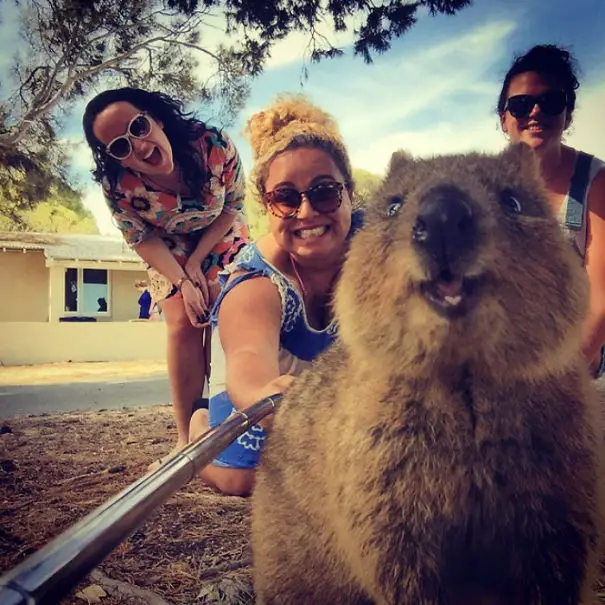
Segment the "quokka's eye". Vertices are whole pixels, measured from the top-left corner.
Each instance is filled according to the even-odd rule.
[[[500,195],[500,203],[503,208],[507,213],[516,215],[522,213],[522,205],[517,196],[510,190],[503,190]]]
[[[392,217],[396,216],[404,203],[404,199],[399,196],[391,196],[388,200],[387,212],[387,216]]]

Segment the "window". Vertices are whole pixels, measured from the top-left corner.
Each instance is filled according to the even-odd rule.
[[[109,312],[109,299],[108,272],[104,269],[86,269],[66,268],[65,273],[65,312],[87,315],[105,314]]]
[[[78,308],[78,270],[71,268],[65,270],[65,312],[77,312]]]

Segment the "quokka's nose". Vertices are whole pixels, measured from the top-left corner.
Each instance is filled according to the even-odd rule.
[[[461,254],[469,250],[474,246],[476,238],[476,221],[471,207],[466,200],[465,194],[457,188],[450,186],[440,186],[430,190],[421,200],[417,217],[412,230],[412,239],[415,245],[441,264],[448,264]]]

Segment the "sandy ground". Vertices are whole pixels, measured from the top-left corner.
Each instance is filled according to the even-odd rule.
[[[169,451],[177,437],[169,405],[143,409],[63,414],[40,417],[18,417],[5,422],[0,435],[0,574],[12,567],[145,473],[150,462]],[[89,601],[74,595],[91,584],[101,587],[107,595],[100,602],[106,605],[124,604],[245,603],[251,602],[250,559],[248,535],[249,501],[245,499],[221,496],[195,479],[155,511],[151,519],[120,545],[97,569],[94,580],[83,581],[61,605],[82,605]],[[227,600],[218,600],[227,594]]]
[[[167,371],[165,360],[148,360],[144,361],[98,362],[69,363],[65,362],[20,366],[0,366],[0,386],[9,385],[21,385],[50,384],[74,382],[94,382],[108,379],[125,378],[132,378],[164,373]]]

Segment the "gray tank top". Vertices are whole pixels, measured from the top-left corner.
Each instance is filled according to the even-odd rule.
[[[559,220],[565,234],[583,260],[586,254],[587,232],[588,193],[592,182],[600,170],[605,169],[605,162],[581,151],[577,153],[576,162],[568,193],[560,209]]]

